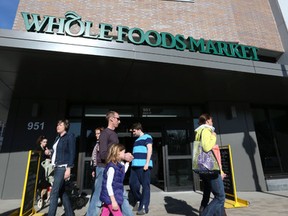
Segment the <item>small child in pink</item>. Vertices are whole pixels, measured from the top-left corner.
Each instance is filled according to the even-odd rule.
[[[103,206],[101,216],[108,216],[111,214],[114,216],[122,216],[121,206],[123,202],[123,197],[124,187],[123,182],[125,175],[125,166],[120,161],[124,160],[125,148],[122,144],[112,144],[109,149],[107,160],[107,164],[103,173],[103,177],[102,188],[100,196],[100,200],[104,203]]]

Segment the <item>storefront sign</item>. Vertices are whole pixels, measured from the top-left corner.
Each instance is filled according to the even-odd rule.
[[[191,52],[197,52],[244,59],[253,60],[259,60],[257,54],[258,48],[239,44],[220,41],[205,40],[201,38],[197,40],[190,36],[187,38],[180,34],[174,35],[167,32],[159,32],[152,30],[145,31],[137,27],[131,28],[120,25],[116,26],[116,36],[111,35],[113,28],[112,24],[101,23],[98,25],[97,34],[93,33],[93,23],[90,21],[81,21],[82,17],[76,13],[71,11],[67,11],[64,18],[58,18],[54,16],[50,16],[44,15],[42,21],[39,14],[30,14],[26,12],[21,13],[24,20],[25,27],[27,31],[31,32],[46,33],[51,34],[64,35],[109,41],[114,41],[122,43],[125,41],[137,45],[147,45],[153,47],[162,47],[168,49],[175,49],[181,51],[188,50]]]

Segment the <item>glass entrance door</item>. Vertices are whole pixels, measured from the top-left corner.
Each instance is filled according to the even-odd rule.
[[[141,122],[144,127],[144,132],[150,134],[153,138],[153,151],[152,158],[154,166],[151,173],[151,183],[160,188],[164,189],[163,159],[162,152],[162,141],[161,124],[156,121],[150,121],[146,119],[139,119],[132,117],[123,117],[122,118],[120,114],[121,122],[119,126],[115,131],[117,132],[119,138],[119,142],[125,145],[126,149],[126,152],[132,152],[133,148],[133,144],[136,138],[131,135],[130,128],[134,122]],[[91,167],[90,169],[91,154],[96,141],[95,136],[94,129],[97,127],[106,127],[107,123],[104,117],[97,117],[93,118],[87,118],[83,121],[82,136],[82,149],[81,157],[79,163],[81,173],[79,173],[82,178],[81,182],[80,180],[81,189],[87,192],[91,190],[92,186]],[[125,176],[124,183],[125,185],[129,184],[130,169],[129,168]]]
[[[146,118],[124,117],[120,115],[121,121],[120,125],[116,130],[119,138],[119,142],[125,145],[127,152],[132,152],[134,140],[136,139],[129,130],[132,124],[136,122],[141,122],[144,128],[144,132],[150,134],[153,138],[153,152],[152,156],[153,164],[153,168],[151,174],[151,184],[165,191],[192,190],[193,186],[192,159],[191,144],[194,136],[193,129],[193,123],[189,119],[165,118]],[[82,131],[82,137],[84,137],[82,141],[82,156],[80,164],[82,174],[78,173],[83,177],[81,185],[83,190],[91,190],[92,184],[90,163],[92,150],[96,140],[95,139],[94,129],[97,127],[106,127],[107,123],[104,117],[96,117],[94,118],[86,118],[84,121]],[[124,184],[129,184],[130,169],[125,176]]]
[[[69,114],[74,117],[78,118],[82,116],[81,136],[79,138],[78,170],[77,181],[81,190],[91,191],[92,185],[91,171],[90,164],[92,151],[96,141],[94,129],[97,127],[107,127],[107,122],[104,115],[110,110],[116,110],[120,113],[121,122],[116,131],[118,135],[120,143],[124,144],[127,152],[132,152],[133,146],[135,139],[132,135],[129,129],[134,122],[141,122],[144,128],[144,132],[150,134],[153,138],[153,151],[152,158],[154,166],[151,173],[151,183],[165,191],[184,190],[196,189],[196,184],[194,188],[193,186],[198,180],[193,181],[191,147],[194,136],[193,130],[199,116],[202,112],[202,108],[198,105],[188,106],[142,106],[138,105],[130,106],[99,106],[95,105],[80,106],[76,105],[71,107]],[[128,184],[129,174],[129,169],[124,183]]]
[[[83,120],[81,136],[81,146],[79,156],[79,160],[78,164],[79,168],[80,168],[78,173],[80,174],[79,180],[80,184],[79,185],[81,190],[83,190],[86,192],[90,192],[94,183],[92,179],[91,158],[93,149],[96,143],[96,141],[95,128],[100,127],[106,127],[107,123],[106,124],[105,118],[101,117],[102,118],[86,118]]]
[[[166,186],[165,191],[188,190],[192,190],[193,188],[192,158],[192,140],[194,135],[193,130],[193,125],[182,122],[178,122],[170,125],[168,124],[164,129],[164,143],[163,154],[165,159],[164,163],[165,169],[165,184]]]

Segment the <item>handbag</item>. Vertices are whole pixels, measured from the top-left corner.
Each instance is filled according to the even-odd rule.
[[[217,160],[212,150],[206,152],[203,150],[202,139],[201,137],[202,133],[203,130],[202,129],[200,136],[200,141],[196,140],[193,143],[193,147],[192,162],[193,160],[192,169],[193,171],[198,174],[213,174],[220,173],[220,168]]]

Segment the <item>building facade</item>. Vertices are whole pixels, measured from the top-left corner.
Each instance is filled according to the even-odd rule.
[[[0,157],[0,168],[6,174],[0,176],[1,198],[21,198],[28,150],[35,148],[35,141],[39,135],[46,135],[51,147],[56,135],[56,123],[59,118],[68,118],[71,122],[71,130],[77,137],[77,158],[74,171],[74,179],[83,191],[91,188],[89,164],[93,147],[95,143],[94,128],[101,126],[106,126],[105,115],[108,110],[115,110],[120,113],[121,123],[117,130],[121,143],[126,145],[127,150],[132,150],[133,140],[129,128],[136,121],[142,122],[145,131],[153,136],[153,160],[155,165],[152,176],[152,183],[166,191],[199,189],[199,179],[191,170],[191,149],[198,117],[202,112],[209,112],[213,116],[219,145],[224,146],[231,145],[237,190],[242,191],[263,191],[287,188],[288,164],[284,157],[288,150],[286,143],[288,132],[288,109],[287,90],[288,40],[287,28],[278,2],[266,0],[217,0],[204,1],[124,0],[115,1],[111,0],[63,0],[55,2],[36,0],[20,0],[14,23],[13,30],[0,30],[0,73],[2,77],[1,88],[1,129],[4,137]]]

